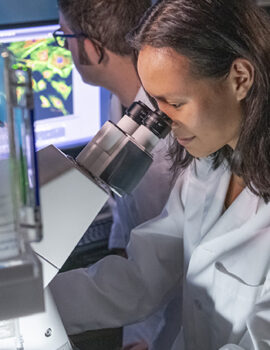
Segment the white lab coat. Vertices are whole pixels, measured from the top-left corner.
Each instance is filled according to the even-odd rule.
[[[181,331],[170,349],[177,350],[265,350],[270,348],[270,204],[266,204],[246,188],[224,213],[223,205],[231,174],[224,165],[213,171],[209,160],[197,160],[178,179],[167,204],[160,216],[144,224],[133,230],[128,248],[129,260],[116,256],[108,256],[89,269],[81,269],[72,281],[72,270],[67,279],[64,273],[59,275],[52,288],[61,315],[68,330],[74,333],[86,320],[88,329],[107,327],[116,327],[145,317],[167,301],[173,288],[180,281],[182,285]],[[76,310],[76,297],[88,300],[83,309]],[[80,290],[80,282],[84,284],[87,280],[87,288]]]

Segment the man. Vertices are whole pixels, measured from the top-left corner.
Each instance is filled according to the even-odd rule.
[[[127,107],[135,100],[140,100],[153,108],[148,98],[141,87],[134,63],[133,51],[125,40],[126,34],[136,25],[143,14],[151,4],[151,0],[58,0],[60,30],[55,35],[66,41],[65,45],[71,52],[74,63],[82,78],[88,84],[102,86],[111,91],[113,95],[111,103],[111,112],[110,119],[116,122],[121,118],[123,107]],[[110,236],[109,247],[125,255],[125,248],[129,240],[130,231],[140,224],[158,215],[161,211],[168,197],[172,183],[172,177],[169,172],[170,164],[165,158],[167,150],[166,143],[161,141],[154,153],[154,161],[148,172],[132,194],[121,198],[115,198],[115,204],[113,210],[113,217],[114,221]],[[148,349],[147,345],[139,340],[144,339],[149,346],[154,339],[155,334],[154,330],[158,328],[162,317],[162,310],[142,323],[130,326],[124,328],[124,344],[134,343],[134,349]]]

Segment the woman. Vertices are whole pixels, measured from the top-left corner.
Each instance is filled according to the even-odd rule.
[[[175,167],[182,170],[165,208],[159,217],[136,228],[132,233],[128,251],[129,259],[126,263],[119,257],[108,257],[90,269],[82,270],[80,278],[88,279],[89,289],[77,293],[79,298],[89,296],[86,314],[72,319],[67,316],[63,296],[56,287],[55,291],[66,326],[76,325],[91,314],[95,316],[87,322],[89,327],[112,327],[137,320],[152,312],[168,299],[177,283],[181,283],[180,331],[176,339],[158,340],[152,349],[203,349],[223,350],[244,349],[270,349],[270,132],[269,101],[270,49],[269,43],[270,21],[250,0],[164,0],[158,2],[147,14],[130,39],[133,45],[138,51],[138,71],[144,88],[157,101],[159,108],[173,120],[173,131],[176,141],[172,151],[175,158]],[[65,288],[75,288],[60,276],[59,280]],[[101,315],[97,315],[97,304]]]

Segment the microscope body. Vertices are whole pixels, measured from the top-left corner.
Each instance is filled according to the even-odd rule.
[[[171,122],[167,116],[158,111],[153,111],[140,102],[134,103],[117,125],[108,121],[93,139],[74,160],[52,145],[37,152],[39,175],[38,177],[33,126],[31,72],[24,66],[15,64],[6,50],[0,50],[0,98],[5,97],[0,106],[5,108],[0,114],[10,116],[7,120],[0,120],[0,177],[5,186],[1,186],[0,237],[0,260],[1,264],[0,285],[3,296],[0,302],[1,307],[0,328],[0,349],[11,350],[71,350],[72,348],[50,293],[48,285],[64,264],[66,260],[109,197],[112,191],[121,196],[132,192],[148,169],[153,160],[151,152],[160,139],[165,137],[170,130]],[[15,342],[12,346],[2,345],[5,340],[9,341],[9,335],[4,335],[9,326]],[[9,143],[4,151],[1,147],[6,145],[6,132],[7,127]],[[12,318],[17,318],[15,323],[8,321]],[[24,96],[19,101],[18,96]],[[3,203],[3,197],[8,199]],[[13,325],[17,330],[12,330]]]
[[[41,205],[41,210],[43,221],[43,241],[32,244],[32,248],[41,259],[43,265],[44,287],[48,284],[61,268],[72,251],[75,247],[90,224],[106,202],[112,191],[120,196],[131,193],[151,165],[153,158],[150,152],[161,138],[166,136],[170,129],[170,122],[166,116],[159,112],[154,112],[141,102],[135,102],[129,109],[123,118],[117,125],[109,121],[101,129],[79,154],[76,159],[71,158],[52,145],[38,151],[39,174]],[[154,114],[159,126],[159,135],[155,134],[143,124]],[[160,121],[163,125],[161,133]]]
[[[151,152],[160,139],[166,136],[170,129],[170,122],[167,117],[159,112],[154,112],[140,102],[135,102],[117,125],[109,121],[101,129],[88,145],[81,152],[75,160],[69,157],[55,147],[51,145],[38,152],[41,204],[43,223],[43,240],[38,243],[32,243],[32,248],[40,258],[43,266],[46,313],[31,316],[23,320],[22,329],[29,328],[29,324],[37,322],[40,328],[35,341],[25,333],[26,350],[45,350],[49,348],[53,350],[60,348],[60,344],[66,350],[71,350],[47,285],[58,272],[92,221],[106,202],[112,191],[119,195],[124,195],[132,192],[148,169],[153,160]],[[46,336],[48,329],[51,329],[50,336]],[[153,127],[153,131],[148,127]]]

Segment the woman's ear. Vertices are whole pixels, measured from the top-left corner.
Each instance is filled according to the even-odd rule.
[[[254,80],[254,68],[252,64],[246,59],[242,58],[237,58],[232,64],[229,76],[232,83],[232,86],[236,97],[238,101],[242,100],[247,96],[248,92],[253,84]]]

